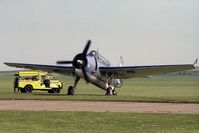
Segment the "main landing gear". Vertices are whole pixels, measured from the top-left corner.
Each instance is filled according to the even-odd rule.
[[[77,84],[80,79],[80,77],[78,76],[76,76],[74,84],[74,86],[69,86],[68,89],[67,95],[74,95],[74,89],[76,88]]]
[[[117,95],[117,93],[114,88],[115,87],[110,87],[112,86],[108,87],[106,91],[105,96]]]
[[[69,86],[68,89],[67,95],[74,95],[74,87],[73,86]]]
[[[67,95],[74,95],[74,91],[76,87],[78,82],[79,82],[80,78],[81,77],[77,76],[76,75],[74,85],[73,86],[69,86],[68,88]],[[117,95],[117,91],[116,93],[115,88],[116,87],[110,86],[106,89],[106,93],[105,94],[106,96]]]

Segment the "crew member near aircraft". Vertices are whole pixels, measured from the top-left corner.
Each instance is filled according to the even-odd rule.
[[[16,92],[16,88],[18,93],[19,90],[18,88],[19,82],[19,76],[16,76],[14,82],[14,94]]]

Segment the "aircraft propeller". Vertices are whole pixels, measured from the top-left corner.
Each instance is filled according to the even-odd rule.
[[[88,63],[86,56],[90,47],[91,43],[91,42],[89,39],[82,53],[77,54],[74,58],[73,61],[57,61],[57,64],[72,64],[73,66],[74,67],[78,69],[82,69],[82,72],[84,76],[85,80],[87,83],[89,82],[88,75],[87,75],[85,67],[87,66],[87,61]]]

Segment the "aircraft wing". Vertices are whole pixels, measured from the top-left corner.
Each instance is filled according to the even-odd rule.
[[[36,70],[41,70],[51,73],[56,73],[68,75],[72,75],[70,74],[75,72],[75,69],[71,66],[72,67],[62,66],[46,65],[35,64],[31,64],[15,63],[11,63],[5,62],[7,63],[3,63],[5,64],[12,67],[23,68],[31,69]]]
[[[128,78],[145,77],[155,75],[166,73],[176,72],[181,71],[194,69],[195,67],[193,65],[189,64],[184,64],[186,65],[163,65],[145,66],[136,66],[118,67],[100,67],[99,69],[102,73],[111,75],[115,78],[119,78],[124,79]]]

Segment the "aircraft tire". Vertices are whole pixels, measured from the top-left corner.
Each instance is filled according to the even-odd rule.
[[[106,96],[111,96],[112,94],[111,95],[112,88],[110,87],[108,87],[106,91],[105,97]]]
[[[115,95],[117,95],[117,92],[114,90],[112,90],[112,94]]]
[[[74,90],[73,86],[69,86],[68,89],[67,95],[74,95]]]

